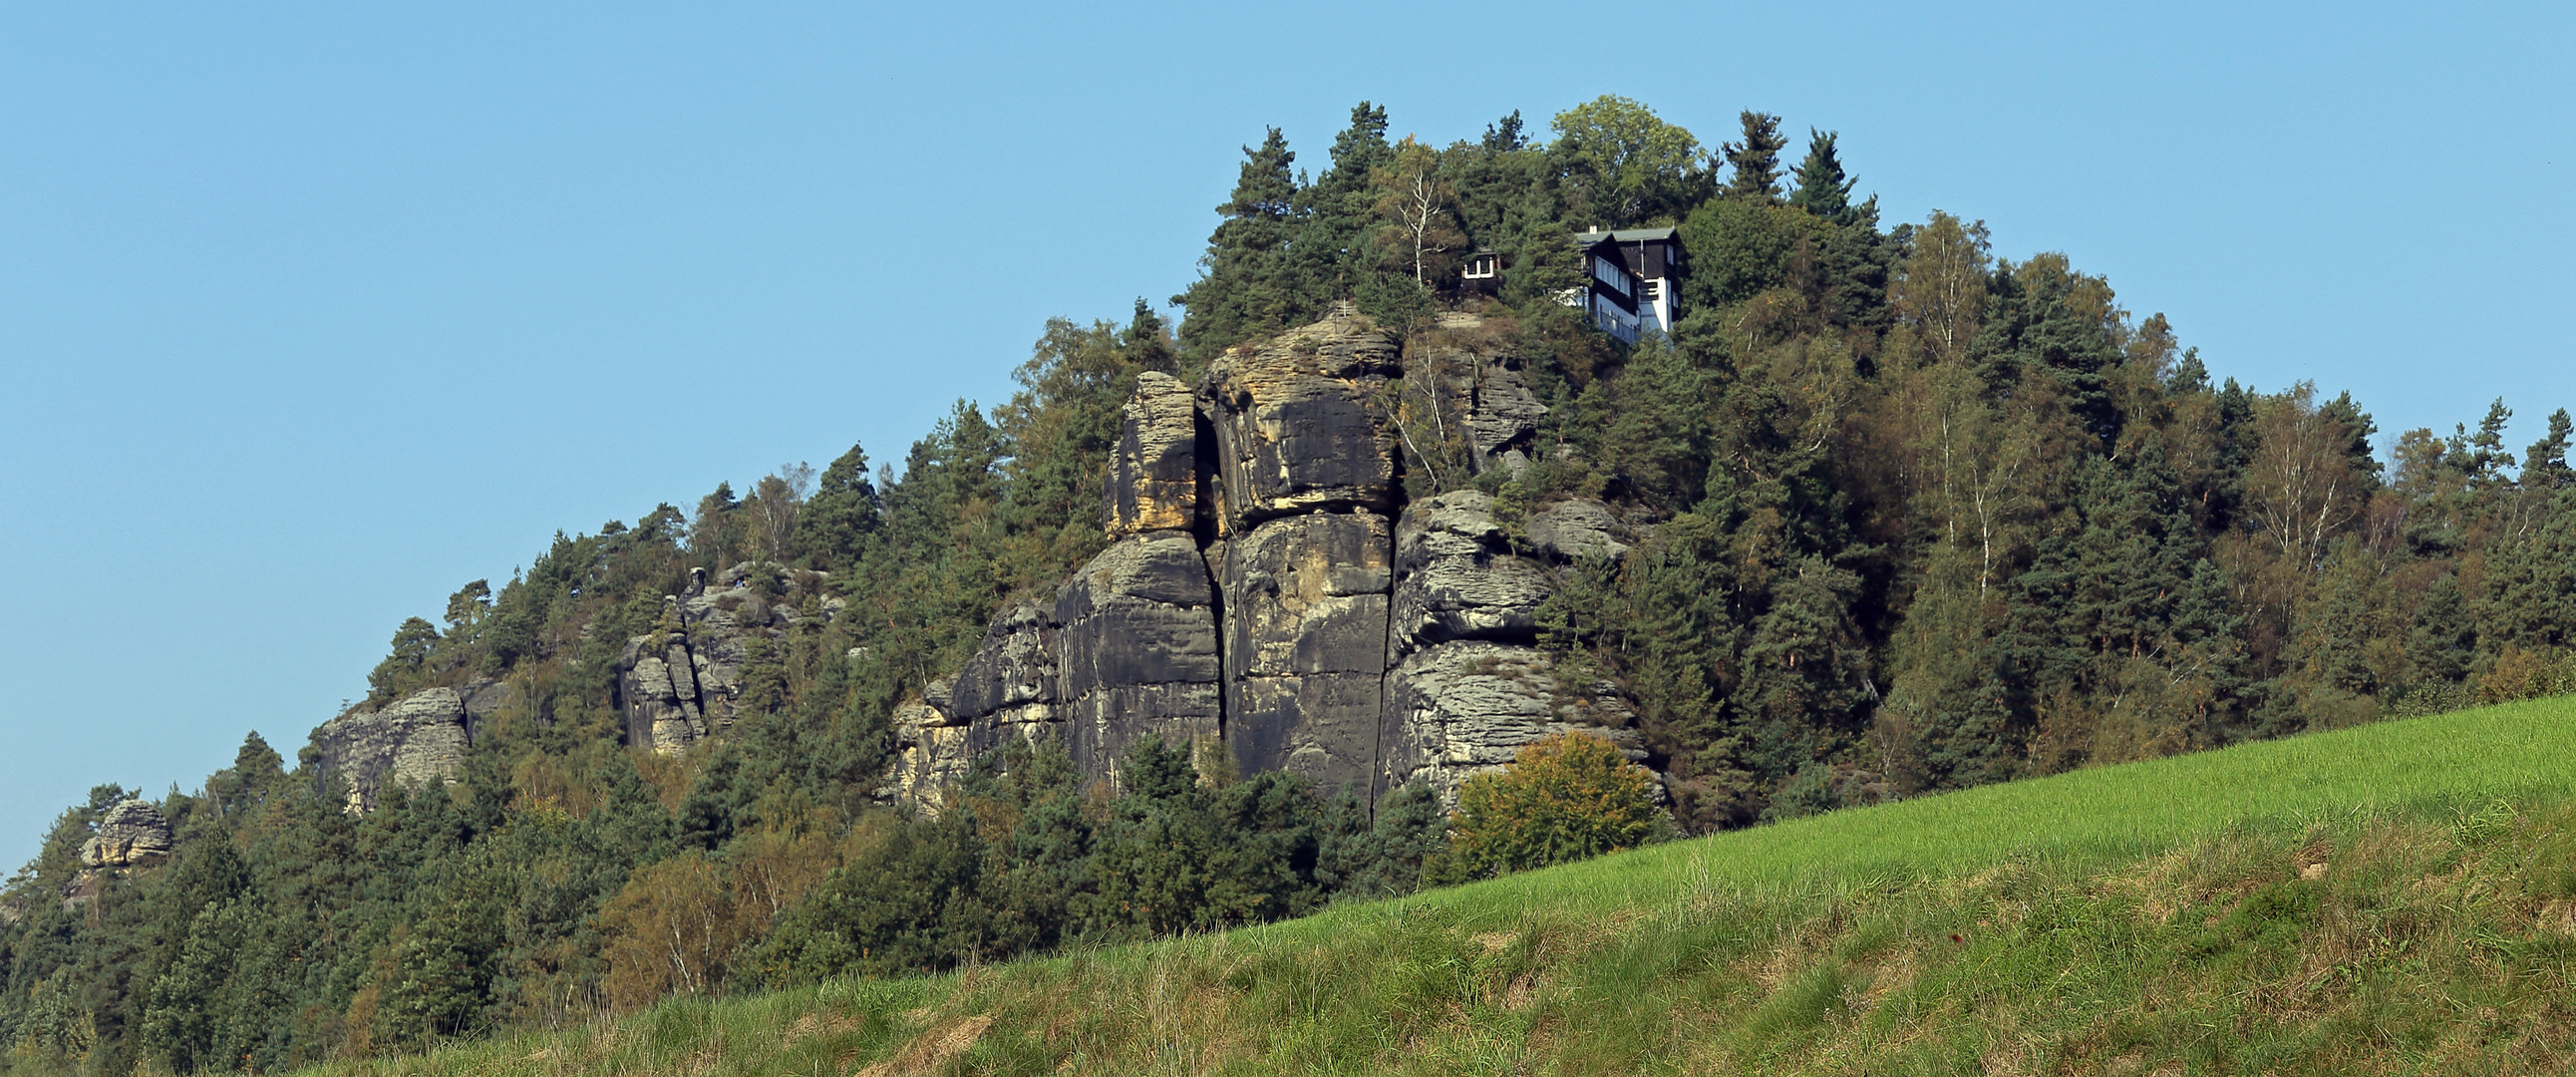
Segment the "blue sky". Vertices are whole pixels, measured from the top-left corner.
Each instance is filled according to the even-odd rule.
[[[1932,12],[1927,5],[1315,5],[1291,7],[1000,5],[17,5],[0,8],[0,547],[19,574],[0,599],[0,865],[24,862],[52,816],[96,783],[193,788],[256,728],[287,754],[352,696],[404,616],[434,616],[462,582],[506,578],[550,540],[862,444],[893,460],[956,398],[998,401],[1047,317],[1112,318],[1185,287],[1245,145],[1276,123],[1311,165],[1362,98],[1388,106],[1395,131],[1446,144],[1517,108],[1534,122],[1605,92],[1637,97],[1714,145],[1748,106],[1841,133],[1845,159],[1894,223],[1939,209],[1990,221],[1999,254],[2063,250],[2138,313],[2165,312],[2216,371],[2271,390],[2301,378],[2355,392],[2387,431],[2475,420],[2497,395],[2517,409],[2517,448],[2552,408],[2576,404],[2576,356],[2560,328],[2571,290],[2576,18],[2563,6],[2158,5],[2125,12],[2039,4]]]

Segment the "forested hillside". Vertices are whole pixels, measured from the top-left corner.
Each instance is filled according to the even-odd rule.
[[[1446,148],[1392,133],[1386,110],[1365,104],[1309,172],[1274,128],[1244,159],[1176,328],[1139,303],[1126,321],[1047,324],[1006,403],[958,406],[886,468],[855,446],[818,473],[802,465],[556,541],[507,582],[467,582],[430,618],[404,621],[351,716],[381,714],[436,687],[479,701],[443,780],[387,780],[352,801],[320,738],[292,760],[252,736],[234,766],[140,808],[112,784],[67,810],[0,899],[0,1070],[270,1069],[513,1025],[559,1025],[666,996],[951,966],[1065,944],[1255,923],[1462,874],[1434,796],[1410,787],[1370,803],[1279,770],[1244,773],[1188,743],[1138,744],[1114,783],[1084,780],[1060,744],[1011,742],[957,775],[943,812],[916,811],[890,788],[901,712],[974,656],[996,611],[1048,594],[1104,550],[1109,461],[1140,374],[1195,382],[1237,349],[1349,309],[1420,357],[1467,313],[1546,408],[1524,461],[1484,465],[1419,366],[1379,387],[1405,498],[1475,490],[1514,543],[1549,505],[1597,498],[1630,530],[1618,554],[1552,560],[1534,634],[1566,685],[1601,685],[1625,707],[1675,823],[1695,833],[1943,790],[2576,688],[2576,494],[2565,409],[2521,452],[2503,444],[2504,401],[2469,426],[2401,432],[2381,455],[2364,404],[2305,383],[2261,391],[2213,374],[2161,314],[2140,318],[2063,254],[1998,257],[1981,222],[1944,213],[1890,227],[1857,189],[1831,133],[1812,133],[1793,167],[1779,118],[1753,113],[1714,150],[1637,103],[1607,97],[1556,115],[1543,139],[1515,115]],[[731,671],[730,719],[682,752],[639,747],[618,681],[639,651],[684,631],[678,599],[714,579],[776,607],[777,631],[746,635]],[[1581,279],[1576,232],[1675,225],[1686,253],[1676,331],[1623,346],[1556,300]],[[1460,260],[1483,249],[1505,266],[1494,294],[1460,288]]]

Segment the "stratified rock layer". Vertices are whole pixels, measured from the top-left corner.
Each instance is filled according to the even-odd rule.
[[[1576,694],[1560,683],[1546,653],[1532,647],[1472,640],[1440,644],[1411,655],[1389,674],[1380,776],[1375,790],[1381,795],[1416,781],[1426,783],[1448,808],[1455,806],[1458,787],[1475,774],[1502,768],[1528,743],[1557,733],[1580,732],[1609,739],[1634,761],[1646,758],[1631,715],[1614,701],[1585,698],[1599,692],[1593,685]]]
[[[1515,552],[1492,514],[1492,497],[1475,490],[1462,490],[1408,505],[1396,530],[1396,568],[1401,581],[1394,591],[1391,631],[1392,649],[1398,657],[1424,646],[1455,640],[1477,639],[1528,643],[1535,640],[1536,609],[1552,590],[1544,566]]]

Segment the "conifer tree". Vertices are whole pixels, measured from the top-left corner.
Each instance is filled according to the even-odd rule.
[[[2545,437],[2528,447],[2519,480],[2528,488],[2552,489],[2567,483],[2570,469],[2568,455],[2571,438],[2571,416],[2564,407],[2550,414],[2548,430]]]
[[[868,458],[862,445],[855,444],[823,470],[812,495],[796,518],[796,532],[790,544],[792,550],[814,568],[838,573],[857,562],[865,538],[876,530],[879,514],[877,492],[870,478]]]
[[[1837,132],[1819,132],[1811,127],[1808,153],[1794,172],[1795,186],[1788,199],[1789,203],[1818,217],[1840,224],[1847,223],[1846,216],[1851,210],[1849,195],[1857,179],[1847,177],[1836,153]]]
[[[1287,327],[1303,312],[1302,289],[1291,261],[1291,242],[1304,211],[1300,208],[1300,187],[1290,168],[1295,160],[1280,129],[1272,127],[1260,147],[1246,147],[1236,187],[1227,202],[1217,208],[1223,219],[1211,236],[1199,280],[1171,302],[1189,309],[1179,334],[1182,345],[1192,355],[1204,357],[1235,343]]]
[[[1733,171],[1725,193],[1731,197],[1769,201],[1777,200],[1780,175],[1778,153],[1787,143],[1778,131],[1780,117],[1745,109],[1741,114],[1742,141],[1722,144],[1721,155]]]
[[[1378,273],[1371,248],[1377,217],[1372,181],[1381,169],[1393,162],[1395,150],[1387,141],[1387,109],[1364,101],[1353,108],[1349,126],[1338,134],[1330,150],[1331,166],[1299,193],[1300,223],[1292,246],[1304,317],[1319,315],[1333,302],[1354,297],[1365,277]]]

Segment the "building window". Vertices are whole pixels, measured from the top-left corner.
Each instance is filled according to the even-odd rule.
[[[1468,260],[1463,275],[1466,279],[1490,279],[1498,276],[1498,256],[1490,253],[1480,253],[1471,256]]]
[[[1593,258],[1593,276],[1603,284],[1625,297],[1633,297],[1635,293],[1631,277],[1625,270],[1606,258],[1596,255]]]

